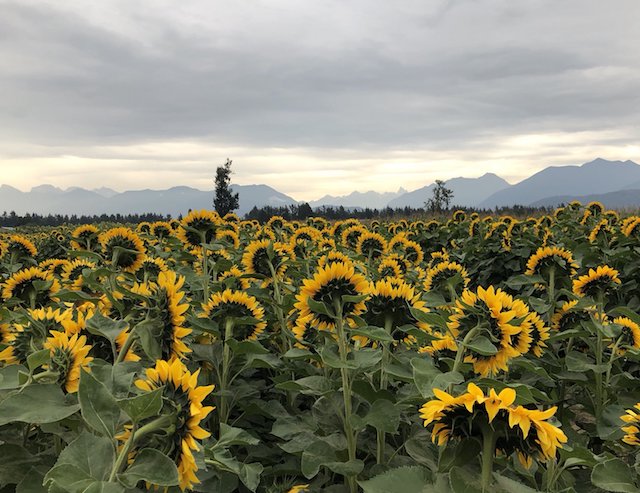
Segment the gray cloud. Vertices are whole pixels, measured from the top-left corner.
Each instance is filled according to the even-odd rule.
[[[595,145],[638,145],[640,62],[636,54],[640,39],[634,21],[640,14],[637,0],[585,0],[515,2],[508,0],[410,2],[358,1],[301,2],[293,1],[183,2],[110,0],[89,5],[78,0],[63,1],[0,0],[0,156],[31,155],[40,158],[71,155],[103,160],[132,158],[139,168],[144,161],[167,162],[166,169],[190,169],[195,175],[205,166],[174,155],[145,157],[131,147],[157,142],[196,142],[216,148],[246,149],[255,164],[265,149],[289,149],[291,154],[328,158],[339,153],[338,168],[352,159],[385,157],[404,150],[489,159],[496,147],[517,136],[535,134],[589,134]],[[285,172],[269,159],[265,169],[249,163],[242,176]],[[540,156],[551,159],[567,156],[551,149],[540,149]]]

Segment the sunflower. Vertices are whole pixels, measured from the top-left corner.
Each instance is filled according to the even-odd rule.
[[[274,230],[278,230],[283,228],[286,222],[286,220],[281,216],[272,216],[268,221],[266,225],[267,228]]]
[[[6,248],[6,252],[15,260],[25,258],[36,257],[38,251],[33,242],[21,235],[11,235],[5,240]]]
[[[225,288],[229,288],[238,291],[243,291],[249,289],[251,284],[249,280],[244,275],[244,273],[238,266],[234,265],[231,268],[223,273],[218,277],[218,281],[223,284]]]
[[[618,276],[618,271],[606,265],[598,266],[595,270],[590,268],[588,274],[584,275],[573,281],[573,292],[578,296],[589,296],[594,297],[599,293],[604,294],[616,288],[621,282]]]
[[[176,235],[185,245],[192,247],[200,247],[203,243],[207,244],[212,242],[216,237],[216,233],[222,222],[217,214],[211,211],[203,210],[190,212],[182,221]]]
[[[122,269],[126,272],[135,272],[143,262],[145,255],[145,248],[142,241],[138,235],[127,227],[119,227],[110,229],[99,236],[99,241],[104,255],[114,266]]]
[[[443,334],[438,331],[434,331],[432,335],[434,339],[427,345],[419,348],[419,353],[426,353],[434,358],[445,357],[454,358],[458,350],[458,346],[455,339],[449,333]]]
[[[75,229],[71,234],[71,239],[70,246],[75,250],[92,250],[93,248],[98,242],[99,229],[95,226],[91,225],[81,225]]]
[[[378,281],[369,285],[369,297],[366,301],[366,311],[362,316],[369,325],[384,327],[390,324],[393,336],[397,341],[401,340],[408,344],[415,343],[415,339],[396,329],[409,325],[414,326],[430,334],[431,329],[429,325],[416,319],[411,310],[423,312],[428,312],[424,302],[420,300],[420,293],[416,293],[413,287],[398,278]]]
[[[444,250],[432,252],[430,254],[430,261],[428,265],[429,268],[433,268],[438,264],[442,262],[449,261],[450,259],[449,255],[447,251],[443,249]]]
[[[305,493],[309,491],[310,484],[299,484],[295,485],[286,492],[289,493]]]
[[[525,320],[521,334],[527,333],[531,340],[527,351],[538,357],[541,357],[544,350],[547,346],[545,341],[549,339],[549,327],[546,326],[540,316],[535,312],[530,312]],[[526,351],[519,351],[524,354]]]
[[[367,280],[360,274],[356,273],[352,263],[336,262],[319,269],[312,279],[305,279],[299,293],[296,297],[297,301],[295,306],[300,312],[301,317],[313,314],[314,322],[320,330],[331,329],[335,326],[334,318],[325,314],[314,312],[309,304],[309,300],[324,304],[333,310],[337,303],[341,303],[343,316],[347,318],[351,316],[360,315],[366,308],[364,300],[360,301],[343,301],[342,296],[358,296],[367,294],[369,286]]]
[[[622,329],[620,337],[620,345],[618,349],[618,354],[624,354],[628,348],[637,350],[640,349],[640,325],[639,325],[627,317],[618,317],[613,320],[614,324],[620,325]]]
[[[83,259],[77,259],[71,262],[70,262],[64,267],[61,278],[66,288],[76,291],[82,290],[84,282],[83,270],[87,269],[92,270],[96,268],[96,263]]]
[[[483,437],[486,429],[490,427],[495,437],[495,452],[499,451],[506,454],[519,453],[526,463],[531,456],[543,461],[555,459],[557,451],[567,440],[566,435],[557,427],[547,421],[555,414],[557,408],[553,407],[546,410],[528,409],[513,404],[516,398],[515,390],[507,387],[498,392],[492,388],[487,395],[475,384],[471,383],[467,385],[467,392],[456,397],[438,389],[433,389],[436,398],[424,404],[420,411],[420,416],[424,421],[424,426],[432,426],[432,440],[441,446],[453,439],[459,440],[464,438]]]
[[[387,257],[381,261],[378,267],[378,272],[382,278],[393,277],[400,277],[403,275],[403,271],[399,262],[394,258]]]
[[[246,323],[243,320],[243,324],[234,323],[232,337],[237,340],[257,340],[258,336],[263,333],[267,325],[266,323],[264,309],[255,298],[242,291],[235,291],[231,289],[226,289],[222,292],[213,293],[207,303],[202,305],[203,311],[200,317],[209,319],[220,322],[218,326],[223,327],[227,321],[235,319],[252,318],[256,320]]]
[[[87,321],[92,318],[95,313],[91,308],[84,313],[78,310],[76,317],[69,317],[62,320],[61,324],[67,335],[82,335],[86,337],[86,342],[91,348],[89,355],[94,358],[101,359],[110,363],[114,363],[115,356],[109,340],[102,336],[94,334],[87,329]],[[129,330],[125,328],[116,337],[115,341],[117,351],[121,350],[124,346],[129,336]],[[124,361],[139,361],[140,357],[130,348],[124,356]],[[52,336],[57,332],[51,331]]]
[[[622,431],[626,433],[622,440],[626,443],[633,446],[640,446],[640,403],[637,403],[634,407],[634,409],[627,409],[624,415],[620,416],[620,419],[628,424],[622,427]]]
[[[57,278],[61,277],[66,266],[71,264],[70,260],[62,259],[53,258],[42,261],[38,265],[39,268],[50,273]]]
[[[182,490],[190,489],[200,482],[196,475],[198,467],[192,452],[201,450],[198,441],[209,437],[210,433],[199,426],[214,408],[203,404],[204,399],[212,392],[214,386],[197,386],[199,370],[191,374],[179,360],[166,361],[158,360],[154,368],[147,368],[144,378],[136,380],[135,384],[139,389],[149,392],[162,387],[163,405],[160,415],[172,417],[172,425],[165,431],[145,435],[136,445],[137,449],[151,448],[161,451],[176,463],[179,475],[179,485]]]
[[[485,331],[496,347],[496,353],[488,356],[480,354],[468,349],[464,361],[473,364],[474,371],[483,376],[494,375],[500,371],[507,371],[509,360],[520,355],[515,346],[516,342],[512,338],[521,332],[526,318],[530,314],[527,307],[521,300],[516,300],[501,290],[491,286],[486,289],[479,287],[475,293],[466,289],[456,303],[455,313],[450,317],[447,327],[454,337],[465,337],[469,331],[480,328]]]
[[[250,242],[247,246],[244,251],[242,258],[242,263],[245,273],[250,274],[258,274],[271,279],[273,275],[271,268],[272,266],[275,273],[278,278],[282,277],[287,267],[286,262],[291,254],[279,243],[275,243],[267,239]]]
[[[594,226],[590,233],[588,237],[589,242],[593,244],[597,242],[600,237],[605,243],[611,239],[612,239],[614,232],[609,223],[607,219],[602,219]]]
[[[186,354],[191,352],[183,339],[193,331],[183,326],[186,320],[185,313],[190,305],[184,300],[185,294],[182,289],[185,281],[184,277],[177,275],[173,270],[159,273],[157,283],[151,284],[145,289],[150,296],[150,309],[153,316],[158,319],[162,327],[160,338],[160,344],[163,359],[169,360],[174,358],[181,359],[185,358]]]
[[[542,247],[537,250],[535,254],[531,255],[527,262],[527,269],[524,275],[542,275],[546,276],[549,269],[553,267],[558,274],[562,273],[568,276],[573,276],[576,272],[578,266],[575,262],[572,253],[565,248],[555,247]]]
[[[356,249],[359,239],[362,234],[368,233],[367,229],[363,225],[359,224],[355,224],[348,227],[343,230],[341,234],[341,244],[344,246],[354,250]]]
[[[240,240],[238,234],[235,230],[231,229],[219,229],[216,234],[216,239],[227,243],[233,246],[233,248],[237,250],[240,246]]]
[[[324,329],[319,329],[314,323],[314,317],[312,313],[302,317],[298,313],[294,308],[295,315],[292,315],[290,329],[296,340],[296,347],[303,349],[308,349],[315,352],[317,348],[321,347],[322,340],[323,340],[319,332]]]
[[[453,288],[457,285],[461,284],[463,288],[467,287],[470,281],[468,273],[463,266],[455,262],[443,261],[428,270],[426,276],[423,287],[425,291],[446,291],[447,284]]]
[[[4,300],[15,298],[26,304],[30,304],[31,308],[42,307],[50,303],[54,298],[56,293],[60,288],[60,284],[51,274],[36,267],[31,267],[17,272],[10,276],[6,281],[3,288],[2,295]]]
[[[387,242],[380,234],[372,232],[364,232],[358,238],[356,246],[356,252],[365,257],[373,259],[377,259],[385,254],[387,250]]]
[[[88,355],[92,349],[91,345],[87,344],[86,336],[77,334],[71,335],[65,332],[52,331],[44,344],[44,349],[49,349],[50,353],[51,362],[48,367],[49,371],[59,372],[58,382],[63,385],[67,393],[74,393],[78,391],[81,368],[89,371],[89,363],[94,359]]]
[[[329,264],[338,262],[347,263],[351,263],[351,259],[348,256],[341,252],[336,250],[333,250],[318,259],[318,267],[322,268]]]
[[[70,319],[72,315],[70,311],[61,312],[60,309],[53,310],[50,306],[45,309],[27,309],[28,322],[20,324],[4,324],[0,326],[1,339],[0,344],[7,346],[0,353],[0,361],[8,365],[13,364],[25,364],[28,356],[33,352],[42,349],[44,343],[50,332],[55,330],[64,331],[63,321]]]
[[[169,237],[173,232],[173,228],[170,222],[166,221],[157,221],[150,224],[150,234],[155,237],[159,239]]]
[[[165,272],[169,270],[169,267],[164,259],[157,257],[153,257],[145,256],[143,261],[135,272],[139,279],[143,281],[155,280],[161,272]]]
[[[627,237],[637,236],[640,232],[640,217],[634,216],[630,216],[632,217],[626,219],[622,224],[621,229],[623,234]]]

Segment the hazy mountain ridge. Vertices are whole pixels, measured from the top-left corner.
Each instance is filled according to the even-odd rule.
[[[527,205],[540,206],[554,206],[574,200],[585,202],[596,200],[603,202],[608,207],[629,207],[640,206],[640,165],[632,161],[608,161],[600,158],[579,166],[548,167],[513,186],[494,173],[487,173],[477,178],[453,178],[444,183],[455,193],[451,205],[492,209],[497,206]],[[204,191],[186,186],[177,186],[164,190],[137,190],[120,192],[104,187],[89,190],[73,186],[66,190],[44,183],[25,193],[8,185],[0,185],[0,211],[15,212],[21,216],[27,213],[83,215],[146,213],[171,214],[174,218],[191,210],[212,208],[214,191]],[[401,188],[396,192],[354,192],[341,196],[328,195],[308,203],[315,208],[326,206],[342,207],[353,210],[368,208],[421,208],[432,195],[435,184],[430,184],[409,192]],[[244,215],[254,207],[272,206],[277,207],[299,204],[295,199],[267,185],[232,185],[232,189],[240,194],[239,215]]]
[[[461,177],[455,178],[445,181],[445,186],[453,191],[453,196],[452,205],[467,207],[474,207],[487,198],[498,191],[512,186],[503,179],[492,173],[487,173],[478,178],[465,178]],[[388,204],[389,207],[394,208],[406,207],[419,208],[424,207],[425,203],[432,195],[435,184],[433,183],[410,192],[408,192],[392,200]]]
[[[0,188],[0,211],[15,212],[20,215],[28,213],[48,214],[91,215],[107,214],[148,213],[169,214],[175,217],[181,214],[185,214],[190,210],[213,208],[213,191],[204,191],[184,186],[178,186],[165,190],[137,190],[118,193],[108,189],[89,190],[77,187],[72,187],[66,190],[48,185],[43,185],[32,188],[30,192],[24,192],[4,184]],[[261,207],[267,205],[278,207],[298,204],[296,200],[266,185],[232,185],[231,188],[238,193],[240,206],[237,213],[243,215],[256,206]]]
[[[631,184],[640,182],[640,165],[630,161],[609,161],[599,158],[593,161],[577,166],[548,167],[522,181],[503,190],[498,191],[479,204],[482,208],[493,208],[497,206],[508,206],[516,204],[530,205],[551,197],[574,196],[582,196],[608,193],[624,189]]]
[[[364,192],[354,191],[347,195],[339,196],[326,195],[317,200],[308,202],[310,206],[315,208],[325,206],[352,208],[365,208],[378,209],[385,208],[390,201],[408,192],[402,187],[396,192],[380,192],[370,191]]]

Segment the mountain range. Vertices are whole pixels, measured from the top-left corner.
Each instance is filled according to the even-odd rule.
[[[453,191],[452,205],[492,209],[496,207],[513,205],[554,206],[574,200],[586,203],[596,199],[609,208],[640,207],[640,165],[632,161],[609,161],[599,158],[579,166],[550,166],[513,185],[493,173],[487,173],[477,178],[458,177],[445,181],[446,186]],[[139,190],[120,192],[104,187],[90,190],[74,186],[65,190],[49,185],[39,185],[26,192],[3,184],[0,188],[0,211],[14,211],[21,216],[27,213],[93,215],[106,214],[149,213],[169,214],[174,217],[196,209],[212,208],[213,193],[179,185],[166,190]],[[355,192],[342,196],[327,195],[308,204],[315,208],[326,206],[353,208],[421,208],[432,195],[435,184],[430,184],[412,191],[401,188],[396,192]],[[271,206],[277,207],[298,204],[297,200],[266,185],[231,185],[232,190],[239,193],[239,215],[244,215],[254,207]]]

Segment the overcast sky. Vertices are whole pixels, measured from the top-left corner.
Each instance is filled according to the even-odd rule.
[[[394,191],[401,186],[413,190],[440,178],[471,177],[493,171],[513,183],[548,165],[580,164],[598,157],[640,161],[640,0],[431,0],[409,1],[367,0],[237,0],[229,1],[121,0],[0,0],[0,181],[24,190],[45,182],[59,186],[110,187],[119,190],[187,185],[212,190],[215,167],[233,158],[234,183],[265,183],[301,201],[358,190]]]

